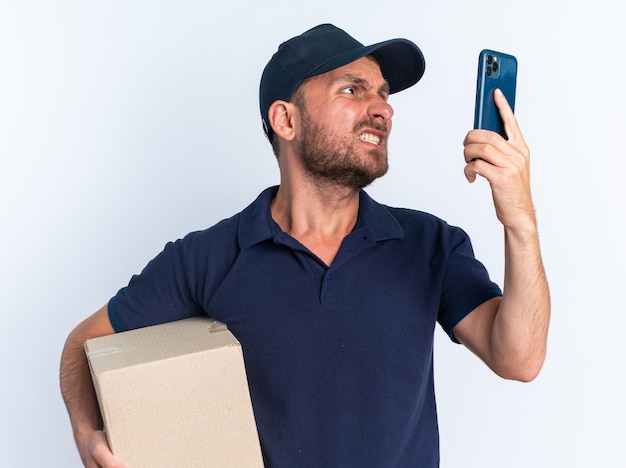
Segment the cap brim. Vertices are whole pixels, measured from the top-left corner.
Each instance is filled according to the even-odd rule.
[[[334,57],[318,67],[308,74],[306,78],[322,74],[348,64],[365,56],[373,56],[378,62],[383,76],[389,84],[391,94],[407,89],[417,83],[423,76],[425,69],[425,62],[423,54],[417,45],[406,39],[393,39],[351,50]]]

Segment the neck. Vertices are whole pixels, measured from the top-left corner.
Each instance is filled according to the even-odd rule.
[[[333,185],[301,181],[295,184],[281,183],[280,187],[271,207],[272,217],[282,229],[301,243],[328,265],[332,263],[340,247],[343,240],[353,229],[358,217],[359,197],[359,191]]]

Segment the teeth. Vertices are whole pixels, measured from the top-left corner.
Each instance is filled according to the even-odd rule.
[[[380,137],[372,134],[364,133],[359,136],[359,140],[368,142],[379,145],[380,141]]]

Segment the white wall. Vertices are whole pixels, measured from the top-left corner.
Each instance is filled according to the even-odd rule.
[[[566,467],[617,466],[626,460],[623,442],[624,398],[622,333],[626,308],[622,297],[626,258],[623,240],[625,188],[623,49],[626,40],[618,1],[600,0],[573,6],[570,2],[537,0],[522,2],[440,0],[436,2],[388,1],[245,2],[159,1],[0,1],[0,314],[1,375],[0,458],[2,466],[79,466],[58,386],[58,362],[64,339],[73,326],[100,306],[170,240],[208,226],[246,206],[261,189],[277,182],[276,164],[261,131],[257,102],[258,79],[264,65],[280,42],[321,22],[334,22],[367,44],[393,37],[409,37],[421,46],[427,58],[427,72],[419,86],[391,98],[396,111],[389,174],[369,189],[382,202],[430,211],[470,232],[477,252],[499,283],[502,278],[502,233],[494,215],[487,183],[467,184],[463,176],[462,141],[472,122],[477,53],[484,46],[515,53],[519,60],[517,115],[533,153],[533,185],[545,261],[554,300],[549,356],[540,378],[528,385],[503,381],[491,374],[475,357],[437,332],[436,370],[442,441],[442,467]]]

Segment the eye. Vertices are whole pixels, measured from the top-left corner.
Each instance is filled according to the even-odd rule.
[[[349,86],[342,89],[342,92],[348,94],[352,94],[352,95],[356,94],[356,88],[353,86]]]

